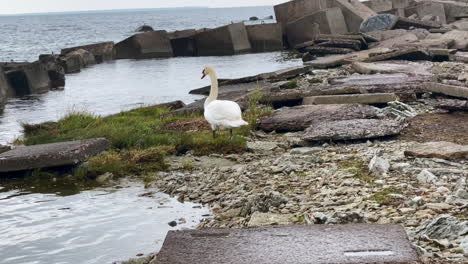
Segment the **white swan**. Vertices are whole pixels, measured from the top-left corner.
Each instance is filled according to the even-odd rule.
[[[246,125],[248,125],[248,123],[242,119],[242,112],[240,106],[236,102],[224,100],[217,100],[218,94],[218,81],[215,70],[211,67],[208,66],[203,70],[202,75],[202,79],[208,75],[211,80],[211,87],[209,96],[206,100],[204,104],[204,116],[206,120],[210,123],[213,133],[213,137],[216,137],[216,131],[219,129],[229,129],[231,138],[232,138],[233,134],[232,129]]]

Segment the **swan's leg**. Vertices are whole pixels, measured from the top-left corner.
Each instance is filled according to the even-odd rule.
[[[212,130],[213,138],[216,138],[216,130]]]
[[[231,127],[230,132],[230,138],[232,141],[233,135],[233,130]]]

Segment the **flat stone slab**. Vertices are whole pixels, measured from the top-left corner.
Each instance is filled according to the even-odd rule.
[[[382,73],[386,74],[397,73],[406,73],[423,74],[430,75],[428,69],[431,67],[420,64],[410,63],[403,64],[397,63],[372,63],[358,62],[354,62],[352,65],[353,69],[359,73],[364,74],[369,74]]]
[[[468,100],[448,99],[440,99],[436,102],[435,106],[442,109],[456,111],[468,111]]]
[[[241,229],[211,229],[176,231],[170,231],[157,258],[157,264],[176,264],[186,263],[209,264],[215,263],[220,264],[307,264],[318,263],[348,264],[385,263],[400,264],[418,263],[417,253],[411,245],[403,228],[397,225],[377,225],[355,224],[353,225],[317,225],[287,226]]]
[[[306,105],[335,104],[352,104],[356,103],[365,104],[380,104],[398,100],[398,96],[392,93],[378,93],[374,94],[363,94],[341,95],[317,96],[307,97],[303,99],[303,104]]]
[[[431,142],[419,144],[416,145],[404,152],[406,156],[411,156],[423,158],[438,158],[442,159],[451,160],[468,159],[468,145],[460,145],[453,143],[440,141],[442,142]]]
[[[424,83],[424,89],[427,89],[426,90],[434,93],[438,93],[451,96],[464,98],[468,99],[468,87],[458,86],[449,85],[431,82],[426,82],[428,83]]]
[[[314,123],[318,123],[327,121],[346,120],[355,119],[376,118],[378,114],[377,108],[368,105],[352,104],[331,104],[329,105],[306,105],[289,108],[283,108],[274,112],[272,116],[263,118],[259,121],[259,128],[267,132],[274,131],[280,132],[291,131],[300,131],[304,130]]]
[[[373,119],[357,119],[353,120],[344,120],[338,121],[318,122],[314,123],[304,132],[303,139],[307,141],[340,140],[348,140],[365,139],[378,138],[388,136],[398,135],[403,129],[405,127],[402,122],[393,120]]]
[[[110,148],[110,143],[107,139],[101,138],[96,139],[92,139],[57,143],[18,147],[14,149],[0,154],[0,173],[37,169],[44,168],[66,166],[75,165],[85,161],[91,157],[97,155]]]

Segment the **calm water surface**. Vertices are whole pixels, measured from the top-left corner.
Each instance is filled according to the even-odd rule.
[[[61,184],[61,179],[38,182],[22,179],[13,182],[0,178],[0,264],[78,264],[107,263],[132,257],[139,253],[147,253],[155,251],[159,248],[169,228],[167,222],[184,217],[187,223],[177,227],[193,228],[209,210],[188,203],[182,204],[155,190],[148,190],[136,182],[129,182],[103,188],[79,188]],[[216,68],[220,78],[234,78],[272,71],[302,64],[300,60],[285,59],[286,53],[270,53],[220,57],[176,58],[156,60],[123,60],[106,63],[86,69],[77,74],[67,75],[65,91],[53,91],[46,94],[10,99],[3,114],[0,114],[0,144],[10,143],[16,138],[21,137],[21,124],[57,120],[66,114],[75,111],[82,111],[102,115],[111,114],[141,106],[182,99],[187,104],[200,97],[187,94],[189,90],[210,84],[208,80],[200,80],[202,68],[208,64]],[[0,36],[0,61],[34,61],[40,53],[59,52],[61,48],[103,41],[119,41],[133,34],[133,30],[144,23],[151,25],[156,29],[174,30],[190,28],[214,27],[245,19],[251,16],[265,17],[274,14],[272,7],[241,8],[90,14],[0,17]]]

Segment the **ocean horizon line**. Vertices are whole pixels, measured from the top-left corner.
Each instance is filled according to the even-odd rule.
[[[197,6],[189,6],[185,7],[178,7],[156,8],[143,8],[121,9],[117,9],[95,10],[91,10],[69,11],[45,12],[26,13],[8,14],[0,14],[0,17],[26,16],[36,16],[59,15],[65,15],[86,14],[90,14],[113,13],[120,13],[139,12],[143,12],[166,11],[189,10],[207,9],[224,8],[238,8],[243,7],[247,8],[252,7],[258,7],[256,6],[250,6],[228,7],[219,7]]]

